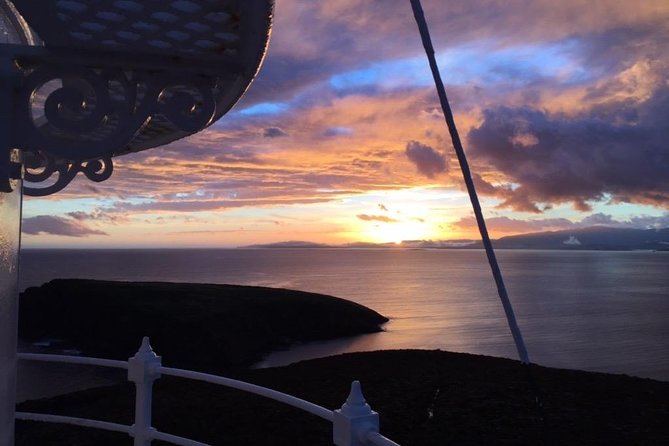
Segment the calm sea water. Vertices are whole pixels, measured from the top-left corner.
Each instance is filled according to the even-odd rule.
[[[263,365],[279,365],[302,359],[344,352],[402,348],[439,349],[516,358],[516,353],[483,250],[399,250],[295,249],[232,249],[225,250],[45,251],[23,251],[21,268],[21,288],[38,285],[54,278],[89,278],[113,280],[218,283],[283,287],[334,295],[363,304],[391,318],[384,332],[337,341],[298,346],[291,350],[270,355]],[[547,366],[629,374],[669,381],[669,252],[528,251],[507,250],[497,252],[510,296],[532,361]]]

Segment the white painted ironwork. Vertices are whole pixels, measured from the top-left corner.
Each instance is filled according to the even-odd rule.
[[[16,412],[16,418],[21,420],[30,421],[48,422],[53,423],[75,425],[75,426],[88,427],[104,430],[125,433],[129,435],[133,432],[131,426],[97,420],[86,419],[75,417],[64,416],[48,414],[41,414],[26,412]]]
[[[157,431],[153,432],[153,439],[163,441],[181,446],[209,446],[208,444],[185,438]]]
[[[8,90],[15,98],[10,145],[30,154],[26,159],[26,180],[39,184],[54,176],[55,182],[45,187],[24,187],[27,195],[47,195],[61,190],[80,172],[93,181],[103,181],[112,174],[112,157],[163,145],[201,130],[214,122],[229,110],[243,94],[257,73],[265,54],[270,32],[274,0],[184,0],[165,2],[106,0],[0,0],[6,20],[18,25],[26,37],[14,43],[0,41],[0,57],[9,59],[21,75],[21,85]]]
[[[134,438],[134,446],[149,446],[154,439],[182,446],[208,446],[208,444],[158,431],[151,426],[152,386],[154,381],[162,375],[167,375],[215,384],[259,395],[300,409],[333,423],[333,442],[338,446],[360,446],[365,445],[388,446],[400,446],[379,433],[379,414],[371,410],[365,400],[358,381],[352,382],[351,391],[346,401],[340,409],[333,411],[305,400],[271,389],[253,384],[220,376],[181,369],[162,367],[161,358],[152,350],[148,337],[145,337],[137,353],[127,361],[110,360],[99,358],[46,354],[26,353],[18,353],[19,360],[54,362],[128,369],[128,380],[134,382],[136,387],[135,410],[135,423],[131,426],[103,421],[56,415],[21,412],[16,413],[16,419],[68,424],[124,433]]]
[[[354,381],[351,386],[351,390],[347,399],[340,409],[334,411],[333,422],[334,427],[333,432],[333,441],[336,446],[361,446],[369,443],[372,435],[378,434],[379,426],[379,414],[371,409],[367,403],[362,393],[361,386],[358,381]]]
[[[53,362],[96,366],[112,368],[128,369],[128,362],[124,361],[106,359],[102,358],[50,354],[26,353],[18,353],[18,358],[22,360],[48,362]]]
[[[135,422],[132,427],[134,442],[134,446],[138,446],[149,445],[156,431],[152,426],[152,389],[154,381],[160,377],[159,368],[161,364],[161,358],[155,354],[150,345],[148,337],[144,337],[139,350],[128,362],[128,380],[133,382],[136,388],[135,409]]]
[[[366,437],[367,442],[377,446],[400,446],[399,444],[387,438],[378,432],[369,432]]]

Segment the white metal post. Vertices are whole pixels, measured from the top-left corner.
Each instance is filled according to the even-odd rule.
[[[369,443],[368,436],[372,433],[379,431],[379,414],[371,409],[367,403],[362,393],[359,381],[353,381],[350,393],[346,401],[340,409],[334,411],[333,418],[333,441],[336,446],[361,446]]]
[[[148,337],[144,337],[141,346],[137,352],[128,362],[128,379],[135,383],[136,390],[135,411],[135,422],[132,428],[134,440],[134,446],[150,446],[156,431],[151,425],[152,411],[152,390],[153,382],[161,376],[157,369],[161,366],[161,357],[156,355],[152,349]]]
[[[18,259],[20,240],[22,186],[20,179],[12,179],[12,157],[17,157],[17,152],[11,148],[12,115],[13,111],[15,88],[17,84],[17,73],[12,58],[0,56],[0,180],[3,184],[0,191],[0,446],[14,446],[14,436],[16,384],[18,309]]]

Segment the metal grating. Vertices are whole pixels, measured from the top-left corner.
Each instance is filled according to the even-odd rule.
[[[152,0],[63,0],[41,1],[38,9],[34,0],[12,0],[16,7],[46,44],[50,46],[95,49],[105,48],[144,53],[180,53],[216,55],[220,54],[233,55],[237,52],[240,41],[241,2],[213,0],[178,0],[174,1]]]

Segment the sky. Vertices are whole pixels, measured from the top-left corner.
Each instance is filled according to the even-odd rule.
[[[408,0],[277,0],[268,54],[254,83],[231,111],[206,130],[161,148],[116,158],[112,178],[95,184],[81,177],[55,196],[24,199],[23,246],[72,248],[229,247],[294,240],[336,244],[359,242],[389,243],[404,240],[478,239],[477,229]],[[423,0],[423,5],[443,78],[492,236],[603,225],[636,228],[669,227],[669,3],[665,0],[563,0]]]

